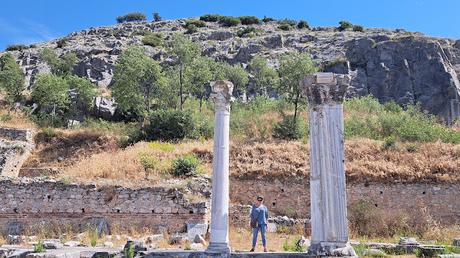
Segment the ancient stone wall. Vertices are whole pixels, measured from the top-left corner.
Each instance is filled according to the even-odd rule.
[[[0,128],[0,176],[17,177],[20,169],[22,165],[28,157],[34,148],[33,135],[33,131],[30,129],[4,128]]]
[[[412,184],[394,183],[385,184],[381,183],[371,183],[367,184],[348,184],[347,188],[348,208],[361,201],[365,201],[371,203],[377,210],[393,212],[401,212],[411,216],[420,216],[421,209],[426,209],[426,212],[441,223],[445,224],[460,223],[460,185],[456,184],[428,184],[416,183]],[[233,203],[250,204],[258,194],[265,196],[265,204],[271,212],[270,216],[279,215],[286,215],[289,217],[308,218],[310,213],[309,178],[293,178],[283,182],[276,180],[245,180],[231,179],[230,188],[231,199]]]
[[[65,184],[61,182],[31,180],[26,179],[5,179],[0,181],[0,231],[6,234],[9,226],[14,225],[22,230],[33,230],[43,224],[58,225],[69,225],[77,230],[84,229],[91,220],[98,219],[107,220],[109,227],[128,228],[148,228],[155,232],[166,229],[173,233],[186,230],[186,223],[204,223],[207,219],[208,206],[205,202],[199,203],[190,203],[178,189],[155,188],[131,189],[116,187],[97,187],[93,185],[87,185]]]

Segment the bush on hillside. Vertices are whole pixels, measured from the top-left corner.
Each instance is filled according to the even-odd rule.
[[[172,174],[177,177],[188,177],[195,176],[199,173],[199,169],[200,161],[196,156],[192,155],[186,155],[186,156],[175,159],[172,163]]]
[[[16,44],[12,45],[8,45],[5,50],[6,51],[20,51],[26,49],[30,48],[29,47],[29,46],[21,44]]]
[[[153,112],[150,116],[150,125],[146,129],[146,136],[148,140],[157,140],[172,141],[181,140],[186,138],[193,132],[195,128],[192,117],[192,113],[176,110],[159,110]]]
[[[228,16],[222,16],[219,18],[219,22],[222,26],[229,27],[236,26],[241,23],[240,19],[238,17]]]
[[[200,16],[200,20],[202,21],[209,22],[217,22],[221,16],[217,14],[207,14]]]
[[[249,25],[258,24],[260,23],[260,19],[258,17],[254,16],[240,16],[239,18],[241,22],[241,24],[245,25]]]
[[[116,19],[118,23],[141,21],[146,21],[146,17],[143,13],[139,12],[132,12],[134,13],[129,13],[123,16],[118,16]]]
[[[340,21],[339,24],[339,28],[338,26],[339,31],[343,31],[347,29],[349,29],[353,27],[353,24],[347,21]]]
[[[268,22],[274,21],[276,20],[270,17],[264,16],[265,17],[261,20],[265,23],[269,23]]]
[[[190,26],[189,24],[186,28],[186,30],[185,34],[192,34],[198,32],[198,30],[197,26],[196,26],[192,24]]]
[[[161,34],[159,33],[157,33],[147,32],[142,39],[142,43],[149,46],[156,47],[163,45],[163,38]]]
[[[363,32],[364,30],[363,26],[359,25],[354,25],[353,27],[353,31],[359,32]]]
[[[258,33],[262,31],[261,30],[254,27],[246,27],[246,28],[238,30],[237,35],[240,37],[244,37],[248,36],[250,37],[254,36]]]
[[[279,23],[278,29],[285,31],[289,31],[298,23],[294,20],[285,19],[278,22],[278,25]]]
[[[300,29],[310,29],[310,27],[307,21],[301,20],[297,23],[297,28]]]
[[[283,121],[281,121],[274,125],[273,132],[274,130],[273,136],[274,138],[288,140],[296,140],[302,138],[303,135],[302,132],[299,119],[294,120],[294,116],[284,116],[282,120]]]

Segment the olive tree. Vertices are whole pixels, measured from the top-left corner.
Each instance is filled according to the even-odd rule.
[[[249,64],[249,71],[253,76],[255,84],[255,92],[264,95],[268,95],[268,87],[276,87],[278,80],[278,74],[275,69],[269,67],[266,59],[260,56],[255,56]]]
[[[24,81],[24,75],[20,67],[16,62],[13,56],[9,53],[0,56],[0,91],[5,93],[7,103],[11,105],[15,102],[20,101],[22,92],[25,88]]]
[[[298,110],[298,105],[302,98],[301,94],[300,83],[301,81],[306,75],[314,73],[318,70],[315,64],[307,53],[290,53],[282,56],[280,60],[280,66],[278,70],[280,81],[279,85],[278,90],[286,99],[294,104],[294,121],[296,121]]]
[[[123,112],[140,117],[145,118],[152,110],[161,87],[165,83],[163,73],[159,63],[145,54],[143,47],[131,47],[124,51],[116,64],[114,77],[113,92],[113,96],[117,102],[119,107]]]

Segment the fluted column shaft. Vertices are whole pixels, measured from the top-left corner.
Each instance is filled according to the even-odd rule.
[[[309,252],[316,255],[329,254],[332,250],[345,247],[348,241],[348,232],[345,177],[344,164],[344,140],[343,101],[350,79],[347,75],[338,75],[330,73],[318,73],[307,77],[301,83],[304,93],[308,97],[309,103],[310,131],[310,143],[311,151],[310,164],[311,227],[312,233],[311,246]]]
[[[225,253],[230,252],[229,239],[229,175],[229,139],[230,117],[230,106],[233,87],[233,83],[226,81],[218,81],[211,83],[212,91],[211,97],[215,104],[214,148],[213,157],[212,191],[211,216],[211,222],[210,243],[207,250],[208,252]]]

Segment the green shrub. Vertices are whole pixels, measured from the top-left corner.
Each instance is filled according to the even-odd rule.
[[[219,21],[219,20],[221,16],[222,15],[214,14],[206,14],[201,16],[200,15],[200,19],[201,21],[210,22],[215,22]]]
[[[279,27],[278,25],[278,29],[285,31],[288,31],[295,27],[297,23],[295,20],[285,19],[283,20],[278,21]]]
[[[190,25],[189,25],[185,28],[187,29],[185,33],[186,34],[192,34],[198,32],[198,30],[197,26],[196,26],[192,24]]]
[[[351,23],[347,21],[340,21],[339,24],[340,26],[338,27],[339,31],[343,31],[347,29],[349,29],[353,27],[352,23]]]
[[[167,140],[165,141],[174,140],[172,141],[184,139],[189,136],[190,133],[194,131],[194,126],[192,116],[190,112],[187,112],[175,110],[159,110],[153,112],[150,116],[150,124],[146,130],[147,139],[152,140]]]
[[[292,29],[292,26],[291,26],[287,24],[280,24],[278,27],[278,29],[285,31],[288,31]]]
[[[143,13],[139,12],[132,12],[134,13],[129,13],[123,16],[118,16],[116,19],[118,23],[130,22],[139,21],[144,21],[146,20],[146,16]]]
[[[265,23],[269,23],[268,22],[274,21],[276,20],[270,17],[264,16],[265,17],[261,20]]]
[[[362,32],[364,31],[364,27],[360,25],[353,25],[353,31]]]
[[[185,27],[189,26],[190,25],[195,25],[195,26],[200,28],[202,27],[206,27],[206,23],[205,22],[201,20],[190,19],[186,21]]]
[[[249,25],[258,24],[260,23],[260,19],[258,17],[254,16],[240,16],[239,18],[241,22],[241,24],[245,25]]]
[[[42,241],[38,241],[38,242],[34,247],[34,253],[42,253],[46,251],[44,244]]]
[[[146,32],[143,38],[142,39],[142,43],[149,46],[156,47],[163,45],[163,38],[161,34],[159,33]]]
[[[285,241],[283,244],[283,250],[286,252],[298,252],[303,253],[306,251],[305,247],[301,246],[297,244],[301,238],[302,237],[296,237],[293,241],[292,243],[289,243],[287,239]]]
[[[386,138],[383,143],[381,147],[382,150],[386,150],[395,149],[396,147],[396,138],[394,136],[390,136]]]
[[[240,37],[244,37],[248,36],[251,37],[256,35],[256,34],[261,32],[261,30],[254,27],[248,27],[238,30],[237,35]]]
[[[310,29],[310,27],[307,21],[301,20],[297,23],[297,28],[300,29]]]
[[[124,252],[124,257],[127,258],[134,258],[135,254],[135,250],[134,245],[133,243],[129,243],[128,247],[123,250]]]
[[[196,157],[193,155],[186,155],[186,156],[175,159],[172,164],[172,175],[176,176],[177,177],[188,177],[197,175],[199,172],[198,168],[200,164],[200,160]]]
[[[222,26],[229,27],[236,26],[241,23],[240,19],[238,17],[228,16],[222,16],[219,18],[219,22]]]
[[[26,49],[30,48],[29,47],[29,46],[21,44],[16,44],[12,45],[8,45],[5,50],[6,51],[20,51]]]
[[[302,138],[302,133],[300,125],[300,120],[297,118],[295,121],[293,116],[284,116],[282,120],[283,121],[281,121],[274,125],[273,132],[274,130],[273,136],[274,138],[281,139],[290,140],[294,140]]]

